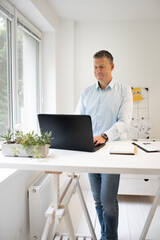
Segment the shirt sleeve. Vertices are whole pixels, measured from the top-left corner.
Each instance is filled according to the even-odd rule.
[[[123,134],[128,132],[129,129],[132,116],[133,106],[133,100],[131,88],[127,86],[123,91],[123,95],[122,100],[118,114],[117,122],[113,124],[113,126],[105,132],[107,134],[109,141],[112,141],[118,138],[122,138]]]

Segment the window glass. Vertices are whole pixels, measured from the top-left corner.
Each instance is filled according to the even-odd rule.
[[[2,134],[6,132],[8,128],[9,124],[9,109],[8,82],[8,70],[7,53],[8,49],[7,34],[8,34],[7,29],[7,22],[8,20],[0,14],[0,134]]]
[[[38,123],[37,118],[37,114],[40,110],[40,91],[39,68],[39,46],[40,38],[32,31],[32,24],[28,24],[31,28],[31,30],[25,26],[25,19],[22,15],[23,24],[9,12],[7,10],[0,6],[0,51],[0,135],[7,132],[8,128],[13,129],[13,119],[14,121],[14,127],[20,126],[20,129],[28,131],[37,130]],[[14,41],[14,36],[16,36],[17,40],[16,45]],[[15,52],[11,50],[14,50],[11,46],[16,46]],[[17,26],[15,29],[15,20],[17,22]],[[12,86],[14,86],[14,92],[12,87]],[[14,112],[13,109],[13,104],[14,106]],[[13,77],[13,72],[15,74]],[[17,32],[14,30],[17,29]],[[35,30],[33,26],[34,32]],[[14,61],[16,58],[16,62]]]
[[[39,98],[38,89],[39,89],[38,84],[39,61],[38,56],[39,58],[39,42],[34,38],[19,27],[18,26],[17,35],[17,55],[18,59],[17,64],[18,64],[17,68],[18,72],[17,77],[17,90],[18,88],[17,95],[18,93],[17,100],[17,121],[19,125],[20,125],[22,130],[27,131],[37,130],[37,123],[38,103],[39,101],[38,96]]]

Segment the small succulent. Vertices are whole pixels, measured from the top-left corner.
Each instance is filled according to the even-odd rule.
[[[52,136],[52,132],[44,132],[41,128],[41,134],[40,136],[36,133],[33,132],[35,131],[29,132],[25,134],[21,131],[16,131],[15,134],[11,132],[11,131],[9,128],[7,134],[1,135],[0,137],[6,141],[6,143],[10,144],[14,143],[19,144],[21,144],[24,150],[25,149],[27,152],[30,147],[33,147],[33,151],[31,152],[35,158],[41,158],[42,156],[40,152],[40,147],[46,144],[50,144],[51,139],[53,139]],[[13,151],[15,157],[16,156],[19,154],[19,147],[13,147]]]
[[[11,132],[11,131],[9,128],[7,134],[1,135],[0,136],[2,139],[6,140],[7,143],[13,143],[22,144],[25,149],[28,149],[29,146],[41,146],[46,144],[50,144],[51,139],[53,139],[52,136],[52,132],[44,132],[41,128],[41,134],[40,136],[33,131],[26,134],[25,134],[21,131],[16,131],[15,134]]]
[[[14,135],[9,128],[8,131],[6,134],[0,135],[1,138],[6,140],[7,143],[11,143],[15,142],[13,139]]]

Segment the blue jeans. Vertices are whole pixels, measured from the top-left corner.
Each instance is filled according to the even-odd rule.
[[[98,217],[101,227],[101,239],[104,240],[118,240],[118,206],[117,195],[119,184],[120,175],[118,174],[95,174],[89,173],[89,179],[93,196]]]

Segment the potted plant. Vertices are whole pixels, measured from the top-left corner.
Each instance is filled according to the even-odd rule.
[[[34,131],[26,133],[25,135],[22,131],[16,131],[15,134],[11,132],[10,128],[7,133],[8,134],[1,135],[0,137],[6,141],[2,144],[2,154],[6,156],[13,156],[26,157],[30,157],[39,158],[46,157],[49,151],[49,148],[50,142],[52,138],[52,132],[44,132],[42,129],[41,133],[42,133],[40,137],[39,135],[34,133]]]

